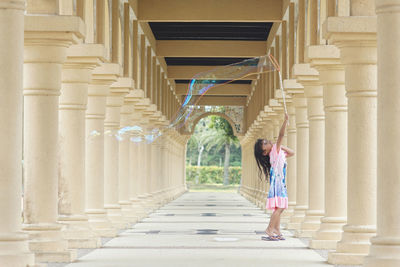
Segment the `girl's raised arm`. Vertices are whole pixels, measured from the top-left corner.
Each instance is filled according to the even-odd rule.
[[[289,114],[285,113],[285,118],[283,123],[279,132],[279,135],[277,140],[276,147],[277,151],[279,151],[280,150],[282,141],[284,136],[285,130],[287,123],[288,119],[288,115]]]

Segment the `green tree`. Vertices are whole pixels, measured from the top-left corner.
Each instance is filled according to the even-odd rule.
[[[205,146],[213,137],[213,131],[208,127],[207,126],[207,121],[205,120],[200,120],[198,124],[195,129],[194,133],[190,139],[189,138],[188,146],[188,150],[192,150],[196,149],[198,153],[197,158],[197,166],[200,167],[201,166],[202,154],[204,150]],[[198,172],[195,179],[195,183],[198,184],[199,182],[199,174]],[[197,169],[200,170],[199,168]]]
[[[215,146],[219,151],[221,148],[225,148],[224,161],[224,180],[223,184],[228,186],[229,182],[229,169],[231,146],[239,146],[239,142],[237,138],[234,134],[231,126],[228,121],[221,117],[217,116],[211,116],[211,120],[210,129],[214,129],[215,133],[208,143],[206,148],[209,149]]]

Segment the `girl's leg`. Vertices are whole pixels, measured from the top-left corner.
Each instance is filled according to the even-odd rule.
[[[278,215],[277,209],[276,211],[275,209],[270,218],[269,224],[266,230],[266,234],[270,236],[274,236],[276,234],[275,231],[275,227]]]
[[[284,209],[280,208],[278,208],[277,211],[278,212],[277,215],[275,229],[276,229],[276,233],[279,235],[281,235],[280,228],[280,224],[281,214],[283,213]]]

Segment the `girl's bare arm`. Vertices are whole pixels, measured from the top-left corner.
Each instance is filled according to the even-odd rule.
[[[279,151],[281,146],[282,141],[284,136],[285,131],[288,119],[288,116],[285,112],[285,116],[284,121],[279,132],[279,135],[276,143],[276,147],[277,151]]]

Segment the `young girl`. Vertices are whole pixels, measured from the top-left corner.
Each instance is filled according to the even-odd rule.
[[[288,118],[288,114],[285,114],[285,118],[279,133],[279,135],[276,143],[274,145],[271,141],[264,139],[258,139],[255,144],[254,149],[254,153],[259,171],[259,176],[261,180],[262,172],[268,182],[268,175],[269,178],[270,187],[266,204],[267,209],[273,210],[268,227],[265,231],[268,237],[262,238],[270,241],[285,240],[280,231],[280,217],[282,213],[288,206],[288,201],[286,185],[286,157],[294,156],[294,151],[281,145],[283,139]]]

